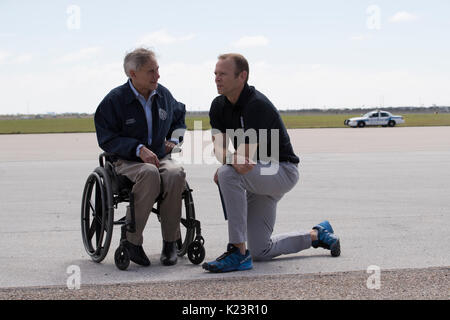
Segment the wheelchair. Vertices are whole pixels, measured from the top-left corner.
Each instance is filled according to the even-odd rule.
[[[119,246],[115,251],[114,260],[118,269],[126,270],[130,263],[129,253],[123,243],[126,238],[126,232],[135,232],[134,196],[132,189],[134,183],[125,176],[116,173],[112,160],[113,155],[105,152],[99,155],[99,165],[87,178],[83,192],[81,210],[81,230],[83,243],[87,253],[94,262],[100,263],[106,256],[110,247],[114,225],[121,225],[121,238]],[[200,264],[205,258],[204,240],[201,234],[201,222],[195,219],[195,212],[192,194],[193,191],[187,183],[182,194],[182,213],[180,229],[181,237],[177,242],[177,254],[180,258],[187,253],[189,260],[194,264]],[[124,217],[114,222],[114,211],[118,208],[118,204],[124,202],[129,204],[131,218]],[[160,205],[163,192],[161,192],[156,201],[156,208],[152,207],[152,212],[156,214],[160,221]]]

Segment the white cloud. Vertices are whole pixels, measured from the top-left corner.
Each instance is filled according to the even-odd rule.
[[[170,34],[165,30],[164,29],[157,31],[142,36],[137,42],[137,46],[148,45],[152,46],[155,45],[170,45],[176,43],[192,40],[195,36],[194,34],[190,34],[183,36],[177,37]]]
[[[5,63],[8,58],[11,54],[8,52],[4,51],[0,51],[0,64]]]
[[[444,72],[429,74],[420,71],[404,70],[391,70],[379,71],[345,67],[326,64],[317,65],[313,64],[290,64],[268,64],[263,68],[251,67],[250,78],[250,85],[254,85],[257,89],[268,97],[277,108],[282,109],[314,108],[359,107],[363,105],[370,107],[378,106],[380,102],[380,96],[384,96],[384,102],[386,106],[399,106],[418,105],[419,97],[424,101],[444,105],[450,96],[445,86],[448,82],[448,75]]]
[[[267,61],[263,60],[259,61],[255,61],[253,64],[252,62],[253,68],[258,69],[262,69],[271,67],[271,66]]]
[[[450,98],[448,91],[448,75],[444,70],[433,74],[411,70],[397,70],[375,71],[322,64],[277,64],[262,60],[257,60],[251,65],[250,84],[263,93],[280,109],[297,108],[345,107],[378,106],[383,95],[386,106],[418,105],[420,96],[422,103],[445,105]],[[126,82],[120,58],[109,63],[68,65],[64,64],[38,72],[16,73],[0,73],[0,87],[3,88],[0,114],[53,112],[86,112],[93,113],[100,102],[111,89]],[[214,68],[216,59],[199,63],[170,62],[160,64],[161,77],[160,83],[168,88],[177,100],[186,104],[187,110],[208,110],[217,93],[214,81]],[[184,75],[190,75],[188,83]]]
[[[242,48],[255,47],[262,46],[266,46],[269,44],[269,40],[267,37],[259,35],[260,36],[245,36],[241,37],[238,41],[232,43],[233,46]]]
[[[75,52],[69,53],[56,60],[59,63],[68,63],[75,62],[88,59],[91,59],[98,55],[98,54],[101,50],[101,48],[99,47],[91,47],[87,48],[84,48],[80,50]]]
[[[84,112],[93,113],[104,96],[112,89],[126,82],[126,77],[121,66],[121,61],[117,61],[106,64],[94,64],[89,66],[80,64],[63,64],[37,72],[31,72],[11,74],[0,74],[0,87],[5,88],[2,92],[3,102],[0,106],[0,114],[26,113],[67,112]]]
[[[32,55],[30,54],[23,54],[19,55],[13,59],[12,58],[12,63],[21,64],[30,62],[32,59]]]
[[[390,22],[397,23],[414,21],[418,19],[419,18],[415,15],[404,11],[400,12],[398,12],[393,16],[389,19]]]
[[[186,104],[186,109],[189,111],[196,111],[201,109],[206,110],[210,105],[212,100],[218,95],[216,90],[215,81],[214,70],[217,60],[210,60],[198,63],[172,62],[167,64],[161,63],[160,68],[160,83],[168,88],[177,100]],[[179,75],[189,75],[189,81],[187,82],[185,77]]]
[[[13,64],[21,64],[30,62],[32,59],[32,55],[30,54],[22,54],[16,55],[10,52],[2,51],[0,51],[0,64],[6,64],[4,63]]]
[[[0,106],[0,114],[26,113],[67,112],[82,112],[93,113],[101,101],[109,91],[128,81],[123,71],[121,59],[107,63],[77,64],[62,64],[37,72],[31,72],[12,74],[0,73],[0,87],[4,89]],[[170,90],[177,100],[186,104],[187,110],[206,110],[217,95],[214,79],[214,67],[217,60],[212,60],[199,63],[172,62],[160,64],[161,78],[159,82]],[[186,81],[185,75],[190,75],[189,82]],[[51,87],[47,83],[52,83]]]
[[[351,37],[350,38],[351,41],[363,41],[368,39],[368,36],[367,35],[359,34],[360,35],[355,35]]]

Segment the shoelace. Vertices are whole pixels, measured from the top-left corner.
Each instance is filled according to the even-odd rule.
[[[233,248],[232,250],[229,250],[225,252],[220,256],[215,260],[218,261],[219,261],[224,259],[236,251],[237,248]]]

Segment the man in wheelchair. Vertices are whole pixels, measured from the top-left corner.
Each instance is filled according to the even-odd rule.
[[[139,48],[127,54],[124,60],[124,70],[129,79],[126,83],[110,91],[97,108],[94,119],[99,146],[109,154],[113,154],[112,159],[117,174],[125,176],[133,182],[135,232],[126,231],[126,238],[121,242],[126,248],[130,256],[130,260],[140,265],[149,266],[150,262],[143,249],[143,232],[154,203],[159,199],[161,213],[160,217],[163,242],[161,258],[162,265],[175,265],[177,261],[177,240],[181,238],[180,229],[182,194],[185,187],[185,173],[182,167],[170,158],[170,153],[177,143],[181,142],[185,128],[185,105],[175,100],[168,89],[158,83],[159,76],[159,67],[154,52],[143,48]],[[131,220],[130,207],[128,207],[126,218]]]

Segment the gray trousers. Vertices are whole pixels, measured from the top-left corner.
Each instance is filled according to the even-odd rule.
[[[254,260],[269,260],[280,255],[294,253],[307,249],[311,247],[311,237],[309,231],[297,231],[272,236],[276,218],[276,207],[279,200],[296,185],[299,179],[299,174],[297,165],[287,162],[280,162],[277,171],[267,175],[268,166],[259,163],[248,173],[244,175],[237,173],[231,165],[225,165],[219,168],[218,175],[218,180],[221,190],[228,219],[229,242],[234,244],[247,242],[249,250]]]

